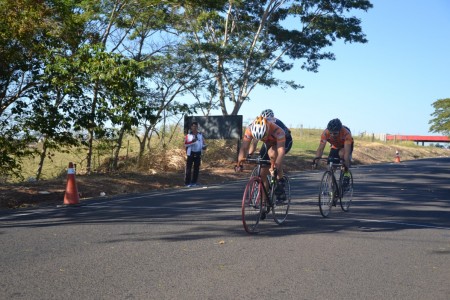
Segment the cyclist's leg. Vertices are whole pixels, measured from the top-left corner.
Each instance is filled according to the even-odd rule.
[[[340,161],[340,149],[332,147],[330,150],[330,152],[328,158],[328,162],[333,161],[333,163],[339,163]],[[342,147],[341,149],[343,149]]]
[[[268,180],[264,180],[267,178],[268,178],[269,172],[269,168],[267,167],[261,167],[261,178],[263,178],[264,185],[266,189],[266,191],[269,191],[269,185]],[[264,143],[261,148],[260,151],[260,155],[261,159],[265,160],[269,160],[270,159],[267,145]],[[265,195],[264,196],[265,198]]]
[[[287,138],[286,136],[285,149],[285,154],[287,154],[290,150],[292,148],[293,142],[292,136],[288,136]]]
[[[353,178],[352,174],[350,170],[348,170],[346,175],[342,177],[341,187],[342,185],[342,190],[340,200],[340,204],[343,211],[348,211],[352,201],[353,193]]]
[[[285,197],[286,199],[282,201],[277,201],[272,211],[274,220],[278,224],[282,224],[286,219],[288,215],[290,204],[291,199],[290,194],[290,186],[289,179],[285,174],[284,178],[285,186]]]
[[[278,178],[280,178],[278,181],[276,193],[278,202],[283,202],[287,199],[289,198],[286,191],[287,178],[284,174],[284,169],[280,169],[278,174]],[[291,136],[287,136],[286,138],[285,147],[285,155],[289,152],[292,147],[293,142]]]
[[[350,162],[349,160],[349,167],[352,161],[352,155],[354,147],[354,142],[352,142],[350,152],[349,158]]]
[[[268,148],[266,144],[264,142],[260,149],[259,155],[262,159],[267,160],[269,159],[268,152]]]
[[[286,200],[286,196],[284,187],[285,183],[285,181],[282,176],[284,176],[282,167],[278,169],[277,182],[275,193],[277,200],[282,201]],[[268,156],[270,157],[271,161],[275,161],[277,159],[278,153],[275,145],[271,146],[268,150]]]
[[[340,174],[339,183],[339,187],[341,190],[341,196],[345,189],[347,189],[349,182],[350,172],[348,171],[346,172],[341,172]],[[343,159],[344,159],[344,155],[345,151],[342,147],[339,151],[340,158]],[[350,147],[349,162],[349,167],[351,162],[352,147]]]

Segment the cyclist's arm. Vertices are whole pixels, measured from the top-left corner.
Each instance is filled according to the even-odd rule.
[[[237,165],[241,167],[244,161],[245,163],[246,157],[247,159],[249,147],[252,140],[249,140],[244,138],[242,142],[238,157],[238,161]]]
[[[249,147],[248,154],[248,155],[252,155],[255,151],[257,147],[258,141],[259,140],[252,140]]]
[[[316,151],[316,156],[314,157],[318,158],[322,157],[326,144],[327,143],[324,143],[321,141]]]

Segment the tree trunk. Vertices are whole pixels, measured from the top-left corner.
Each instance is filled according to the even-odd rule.
[[[48,139],[44,138],[43,144],[43,148],[42,151],[40,155],[40,159],[38,169],[36,175],[36,180],[39,181],[42,173],[43,165],[45,160],[47,149],[47,145],[46,140]]]
[[[123,127],[122,127],[119,132],[119,135],[113,159],[112,169],[115,171],[116,171],[118,166],[118,162],[121,146],[122,148],[123,137],[125,132],[125,128]]]
[[[88,148],[87,161],[87,167],[86,167],[88,176],[91,172],[92,159],[93,147],[94,131],[95,125],[94,127],[95,121],[95,116],[96,108],[98,97],[98,81],[95,86],[94,91],[93,102],[91,108],[91,114],[90,118],[91,118],[88,130],[89,136]]]

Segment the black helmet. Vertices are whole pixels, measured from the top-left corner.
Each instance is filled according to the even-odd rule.
[[[342,126],[342,125],[341,121],[337,118],[335,119],[333,119],[328,123],[327,128],[330,132],[336,132],[341,130]]]

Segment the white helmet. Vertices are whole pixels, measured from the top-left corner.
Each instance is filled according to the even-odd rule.
[[[266,109],[261,112],[261,116],[265,118],[274,118],[274,112],[270,109]]]
[[[263,116],[258,116],[253,122],[251,126],[251,131],[252,135],[255,139],[260,140],[264,137],[267,131],[267,123],[266,118],[262,117]]]

